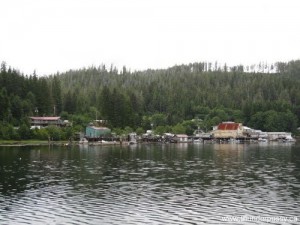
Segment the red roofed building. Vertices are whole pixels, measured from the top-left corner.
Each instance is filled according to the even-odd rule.
[[[212,131],[214,138],[223,138],[225,139],[230,138],[234,138],[243,137],[243,127],[241,123],[227,122],[222,122]]]
[[[64,126],[65,124],[61,119],[60,117],[30,117],[30,122],[31,126],[40,127],[44,127],[52,125],[57,126]]]

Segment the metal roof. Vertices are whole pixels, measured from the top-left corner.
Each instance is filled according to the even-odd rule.
[[[237,123],[222,123],[218,125],[218,130],[237,130],[239,126],[239,124]]]
[[[100,127],[92,126],[88,126],[91,128],[97,130],[106,130],[110,128],[104,127]]]
[[[37,120],[50,121],[56,121],[60,119],[60,117],[29,117],[33,120]]]
[[[189,136],[185,134],[184,134],[176,134],[176,137],[183,138],[185,138]]]

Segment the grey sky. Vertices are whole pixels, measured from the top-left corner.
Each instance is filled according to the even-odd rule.
[[[287,61],[300,58],[300,0],[149,0],[1,0],[0,23],[1,27],[0,42],[0,60],[18,69],[26,74],[31,74],[35,69],[38,75],[42,75],[104,63],[108,65],[113,64],[120,68],[125,65],[132,70],[152,68],[165,68],[177,64],[204,61],[213,61],[226,62],[230,64],[249,64],[263,62]]]

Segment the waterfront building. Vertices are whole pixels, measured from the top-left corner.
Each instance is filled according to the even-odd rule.
[[[243,137],[243,127],[241,123],[229,122],[223,122],[216,126],[212,132],[213,137],[219,139],[226,139]]]
[[[32,128],[37,128],[46,127],[52,125],[52,126],[56,126],[60,127],[65,126],[69,123],[60,119],[62,118],[60,117],[30,117],[30,123]]]
[[[86,137],[91,138],[98,138],[110,135],[111,134],[111,130],[109,128],[105,127],[91,126],[87,126],[86,129],[86,134],[85,132]]]

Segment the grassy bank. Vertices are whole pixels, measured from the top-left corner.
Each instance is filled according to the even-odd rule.
[[[56,145],[63,145],[69,142],[65,141],[52,141],[49,143],[48,141],[38,140],[0,140],[0,146],[30,146],[43,145],[47,145],[51,144]]]

